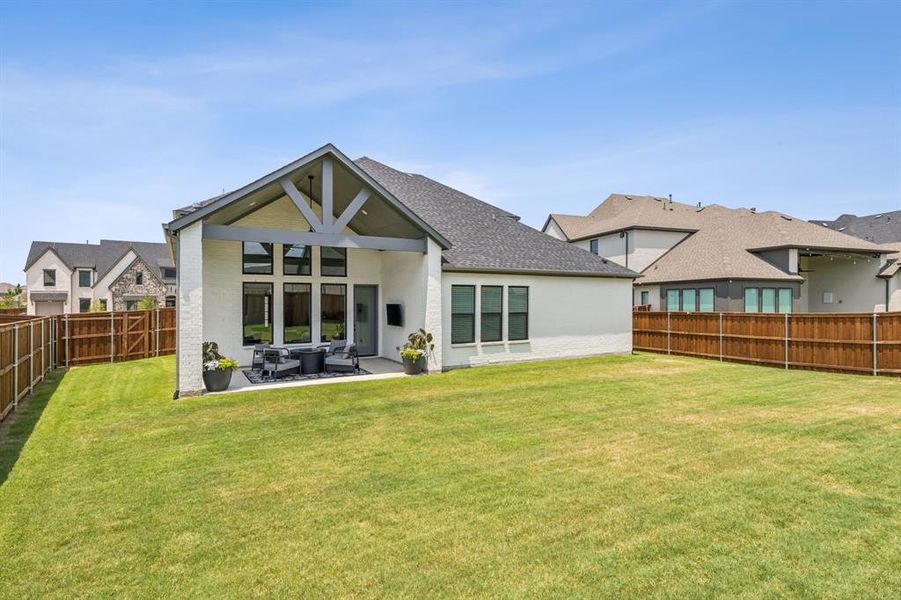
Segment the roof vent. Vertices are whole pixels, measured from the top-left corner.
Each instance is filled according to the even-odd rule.
[[[780,215],[781,217],[782,218],[787,221],[792,221],[792,218],[788,216],[783,214],[784,215]]]
[[[697,208],[699,208],[700,210],[701,206],[701,202],[698,202],[697,204]]]
[[[753,207],[749,209],[751,213],[757,214],[756,213],[756,207]]]
[[[672,201],[672,194],[669,194],[668,197],[669,202],[671,205]]]

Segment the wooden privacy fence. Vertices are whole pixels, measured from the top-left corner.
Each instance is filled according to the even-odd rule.
[[[52,368],[94,363],[132,360],[175,353],[175,308],[161,308],[140,311],[93,313],[85,313],[47,317],[0,315],[0,419],[13,410],[20,400],[30,394],[33,388]]]
[[[901,312],[887,313],[802,313],[780,314],[742,313],[688,313],[635,311],[633,315],[633,349],[770,365],[783,367],[891,375],[901,375]]]

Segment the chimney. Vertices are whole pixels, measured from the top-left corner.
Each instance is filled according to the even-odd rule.
[[[672,194],[670,194],[668,196],[669,202],[671,205],[672,201]]]
[[[701,202],[698,202],[697,205],[698,208],[701,208]]]

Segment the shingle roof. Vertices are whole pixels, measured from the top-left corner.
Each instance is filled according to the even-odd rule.
[[[104,276],[131,250],[149,266],[154,269],[154,274],[162,280],[162,267],[173,268],[174,264],[171,259],[168,247],[165,243],[137,242],[117,240],[101,240],[99,244],[88,244],[36,241],[32,242],[24,270],[28,270],[34,262],[50,248],[71,270],[80,267],[95,269],[98,281]]]
[[[849,214],[844,214],[832,221],[824,220],[814,220],[810,222],[878,244],[901,242],[901,209],[872,215],[860,216]]]
[[[417,215],[451,242],[452,246],[443,253],[445,270],[482,270],[580,274],[606,276],[633,277],[635,273],[617,264],[544,234],[520,222],[517,216],[424,176],[402,172],[364,156],[354,162]]]
[[[885,248],[775,211],[755,212],[748,209],[733,209],[714,204],[702,208],[650,196],[632,196],[613,194],[586,217],[564,217],[561,222],[557,215],[551,215],[571,240],[594,236],[632,228],[667,229],[691,232],[688,236],[644,270],[638,283],[653,283],[730,278],[753,279],[800,280],[800,276],[787,273],[766,261],[754,252],[766,249],[791,247],[880,254],[888,252]]]

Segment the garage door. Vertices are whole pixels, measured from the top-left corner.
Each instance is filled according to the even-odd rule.
[[[35,302],[35,314],[39,316],[44,316],[62,314],[64,303],[61,301],[42,301],[38,302]]]

